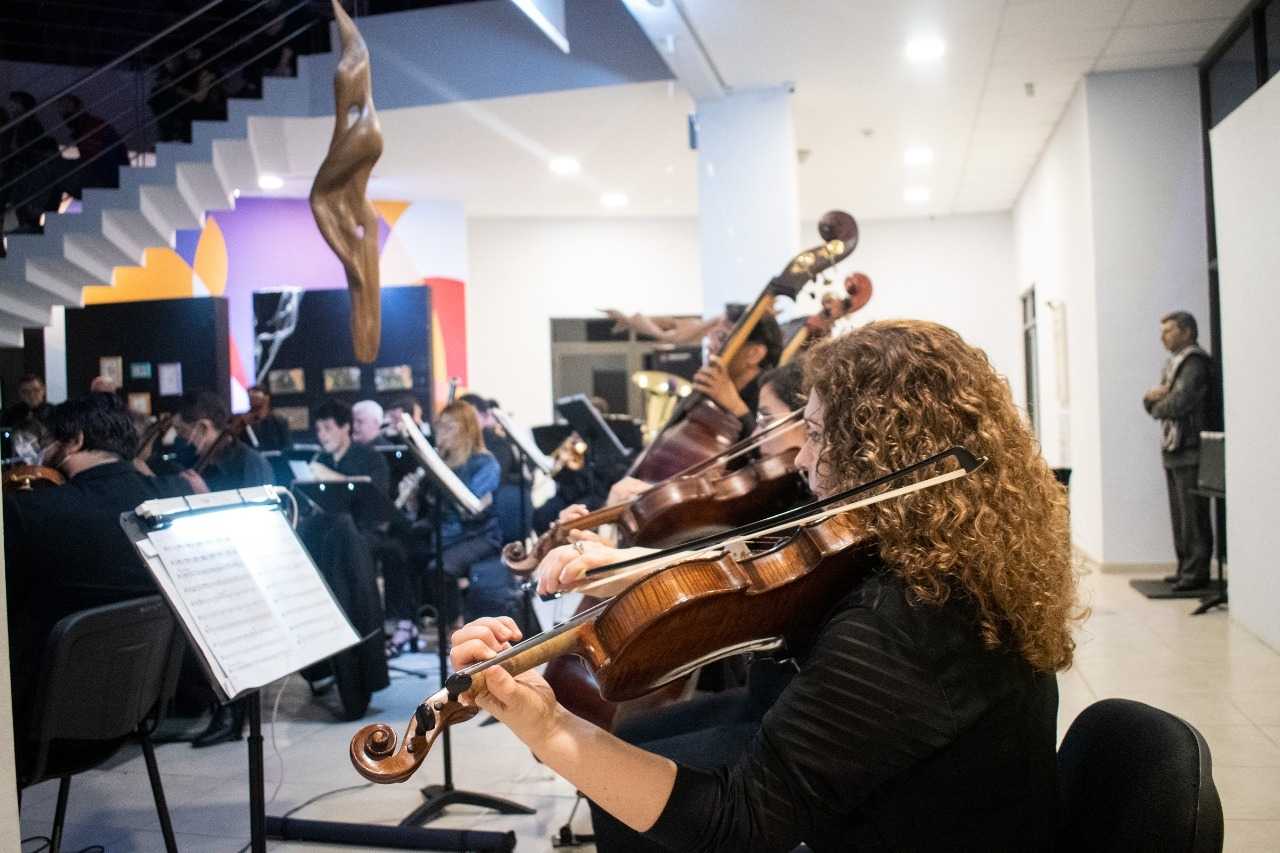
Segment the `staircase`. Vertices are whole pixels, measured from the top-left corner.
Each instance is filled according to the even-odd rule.
[[[81,306],[83,287],[112,283],[115,267],[141,266],[146,249],[174,246],[178,230],[203,228],[207,213],[233,209],[238,195],[256,193],[260,172],[280,172],[284,118],[310,115],[310,74],[330,75],[337,59],[332,53],[298,56],[296,77],[263,77],[261,98],[228,100],[226,121],[193,121],[190,143],[162,142],[155,145],[154,165],[120,168],[118,189],[84,189],[80,213],[47,213],[43,234],[7,234],[7,257],[0,258],[0,347],[22,347],[23,328],[49,326],[53,306]]]

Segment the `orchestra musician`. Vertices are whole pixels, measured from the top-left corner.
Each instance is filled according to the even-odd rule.
[[[759,376],[777,365],[783,348],[782,332],[775,318],[770,314],[762,317],[747,337],[747,341],[730,364],[726,364],[715,354],[723,347],[735,323],[746,307],[737,303],[726,306],[726,312],[707,333],[707,347],[712,354],[707,361],[695,374],[693,381],[694,390],[703,393],[720,407],[741,420],[740,438],[748,435],[755,429],[755,415],[760,393]],[[607,504],[619,503],[646,490],[653,484],[628,475],[614,483],[610,488]]]
[[[381,437],[383,428],[384,414],[382,406],[372,399],[366,399],[356,402],[351,409],[351,438],[354,443],[371,447],[377,443]]]
[[[232,431],[229,408],[220,396],[210,391],[196,391],[185,394],[173,422],[174,432],[194,449],[196,460],[181,475],[190,482],[195,491],[217,491],[269,484],[273,483],[273,473],[269,462],[256,451],[235,437]]]
[[[35,677],[48,633],[60,618],[76,611],[154,593],[154,582],[118,523],[120,514],[152,499],[174,496],[186,490],[176,478],[145,477],[131,463],[138,439],[131,420],[118,395],[101,393],[81,396],[51,408],[42,463],[64,475],[66,483],[57,487],[7,493],[4,502],[4,537],[11,671],[18,753],[25,751]]]
[[[260,451],[279,450],[287,450],[293,446],[292,435],[287,420],[272,411],[270,392],[261,386],[254,386],[247,390],[251,409],[239,420],[244,432],[244,438],[251,446]]]
[[[818,346],[806,361],[805,440],[797,460],[816,495],[827,496],[960,444],[988,463],[965,478],[857,510],[854,519],[876,542],[878,556],[853,579],[850,593],[809,619],[812,642],[791,647],[800,669],[760,723],[734,730],[724,726],[633,746],[564,711],[541,676],[530,670],[514,678],[498,667],[488,670],[478,705],[508,725],[542,761],[591,799],[599,850],[790,850],[803,841],[813,849],[1050,849],[1056,829],[1056,673],[1073,660],[1072,622],[1082,617],[1069,556],[1065,499],[1003,381],[982,353],[945,327],[921,321],[880,321]],[[630,552],[587,541],[551,550],[538,570],[543,589],[571,588],[587,569],[612,563]],[[481,619],[453,634],[454,668],[490,658],[521,636],[511,619]]]

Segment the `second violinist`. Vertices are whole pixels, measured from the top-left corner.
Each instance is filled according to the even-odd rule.
[[[1073,655],[1072,625],[1080,614],[1067,537],[1066,501],[1003,381],[980,351],[943,326],[917,321],[881,321],[818,347],[808,359],[805,442],[797,459],[816,495],[828,496],[958,444],[989,461],[973,474],[938,487],[862,508],[849,518],[877,543],[877,557],[853,564],[847,593],[823,612],[794,613],[793,627],[813,639],[791,648],[800,668],[762,721],[728,735],[720,728],[633,746],[564,711],[543,679],[530,669],[514,677],[498,666],[487,670],[478,704],[503,722],[547,765],[591,799],[598,850],[790,850],[803,842],[813,849],[1046,849],[1052,847],[1056,820],[1056,672],[1070,665]],[[469,624],[453,636],[452,662],[456,669],[491,658],[520,636],[511,620],[491,619]],[[554,588],[574,585],[587,569],[613,563],[621,554],[587,542],[578,554],[549,556],[542,569]]]

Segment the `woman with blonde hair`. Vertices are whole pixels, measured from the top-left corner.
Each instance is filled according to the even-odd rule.
[[[1013,402],[1008,386],[981,352],[942,325],[912,321],[873,322],[813,350],[807,364],[806,440],[797,461],[817,495],[826,497],[959,444],[988,462],[969,476],[861,509],[853,517],[878,543],[878,556],[850,579],[850,591],[823,613],[813,612],[809,644],[790,648],[799,670],[750,737],[727,745],[716,730],[636,746],[624,742],[565,712],[540,676],[489,669],[478,704],[508,725],[542,760],[592,800],[598,850],[791,850],[803,841],[813,850],[1039,850],[1052,848],[1056,824],[1056,672],[1071,665],[1073,621],[1081,616],[1069,557],[1065,498]],[[551,552],[539,569],[545,589],[569,587],[586,570],[633,554],[589,543]],[[453,663],[458,667],[489,658],[519,637],[512,622],[493,618],[470,624],[454,634]]]
[[[476,516],[464,516],[453,501],[446,499],[440,508],[443,566],[449,581],[441,617],[460,623],[462,608],[460,589],[470,586],[471,567],[498,554],[502,543],[499,524],[492,507],[494,494],[500,483],[500,471],[497,461],[485,448],[476,410],[465,401],[455,401],[441,410],[435,426],[436,448],[442,459],[484,506],[483,512]],[[412,620],[400,619],[387,645],[391,656],[420,649],[418,628]],[[424,510],[424,516],[414,528],[430,534],[434,526],[429,512]],[[412,590],[403,590],[398,594],[411,596],[416,601],[417,583],[411,583]],[[428,541],[424,560],[434,560],[434,549]],[[434,583],[429,583],[428,588],[434,591]]]

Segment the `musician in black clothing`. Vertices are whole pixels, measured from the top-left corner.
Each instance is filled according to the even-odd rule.
[[[5,408],[0,418],[0,426],[11,427],[18,426],[31,417],[42,423],[47,420],[53,408],[47,401],[45,385],[40,377],[34,374],[27,374],[22,376],[18,383],[18,401]]]
[[[183,476],[190,480],[197,491],[201,491],[203,485],[209,492],[272,484],[273,473],[270,465],[264,457],[229,432],[230,414],[226,402],[218,395],[207,390],[186,393],[173,421],[176,434],[194,448],[196,459],[204,461],[204,466],[199,475],[193,471],[183,472]]]
[[[362,444],[352,440],[352,409],[338,400],[328,400],[315,411],[314,421],[317,439],[323,450],[312,464],[321,475],[336,475],[346,477],[369,476],[378,493],[387,494],[389,490],[390,474],[386,459],[369,444]],[[357,510],[354,514],[358,525],[364,530],[377,525],[378,513]]]
[[[293,445],[292,435],[287,421],[271,410],[271,397],[267,390],[258,385],[247,389],[251,408],[248,414],[245,438],[255,449],[262,451],[290,449]]]
[[[17,741],[21,751],[26,738],[32,691],[48,633],[60,618],[76,611],[154,593],[154,583],[119,524],[119,515],[148,500],[179,494],[178,481],[143,476],[131,462],[138,440],[129,415],[116,395],[92,394],[55,406],[48,417],[44,464],[60,471],[68,479],[65,485],[5,495],[4,535],[10,653]]]
[[[470,393],[461,396],[459,399],[470,404],[476,411],[481,428],[485,448],[495,459],[498,463],[501,474],[501,483],[520,484],[523,476],[519,458],[511,440],[504,432],[492,413],[492,409],[499,408],[497,401],[486,399],[476,394]]]
[[[982,354],[949,329],[920,321],[880,321],[818,346],[807,361],[806,439],[797,460],[816,495],[831,495],[958,444],[989,461],[969,476],[854,511],[851,518],[876,544],[874,556],[848,562],[849,591],[826,612],[796,616],[808,640],[790,645],[800,669],[748,738],[715,730],[634,747],[565,711],[536,671],[512,677],[499,667],[486,670],[480,706],[502,720],[550,767],[591,798],[599,850],[791,850],[803,841],[813,850],[1051,850],[1056,827],[1056,672],[1070,665],[1073,654],[1072,623],[1081,616],[1070,560],[1065,499],[1003,381]],[[589,542],[553,550],[538,569],[552,590],[572,585],[587,570],[633,554]],[[455,669],[487,658],[520,636],[514,622],[499,618],[474,622],[454,634],[452,658]]]
[[[741,421],[740,439],[750,435],[755,427],[755,414],[760,398],[760,376],[777,365],[783,349],[782,332],[775,318],[770,313],[763,316],[747,337],[746,342],[727,366],[717,354],[725,345],[735,323],[746,307],[737,303],[726,306],[726,313],[707,335],[710,358],[696,373],[693,380],[694,388]],[[652,484],[628,475],[620,479],[609,489],[608,504],[616,503],[647,490]]]

